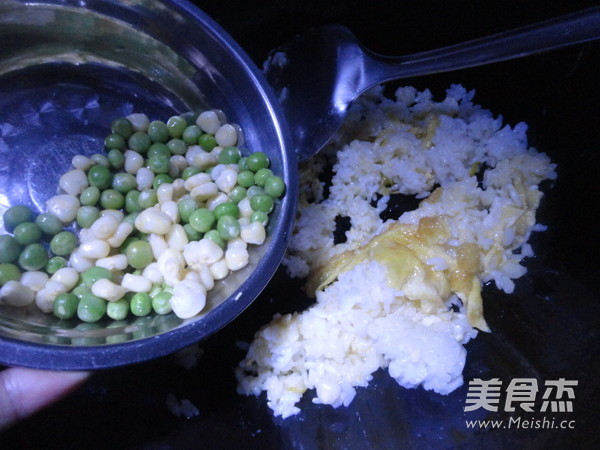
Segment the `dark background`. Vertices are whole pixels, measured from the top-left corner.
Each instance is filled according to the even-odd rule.
[[[503,116],[508,124],[528,123],[530,145],[549,154],[558,165],[559,180],[545,186],[546,196],[539,211],[540,222],[550,226],[547,232],[534,234],[531,241],[538,256],[528,260],[529,274],[518,281],[515,295],[508,296],[487,285],[484,292],[486,317],[493,331],[469,343],[464,379],[497,377],[507,382],[516,377],[535,378],[540,381],[562,378],[579,380],[573,413],[556,413],[556,419],[576,419],[575,430],[468,430],[464,419],[484,418],[480,412],[464,413],[467,385],[447,396],[400,388],[383,370],[376,373],[370,387],[360,389],[351,407],[335,409],[312,404],[310,392],[302,401],[303,413],[283,421],[272,416],[263,398],[237,396],[233,370],[244,355],[235,342],[250,340],[254,332],[277,312],[291,312],[310,304],[299,293],[299,281],[288,279],[281,269],[264,293],[244,314],[219,333],[199,344],[204,353],[195,369],[185,370],[168,357],[130,367],[101,371],[72,396],[0,435],[0,448],[30,448],[253,448],[350,449],[523,447],[532,448],[596,448],[599,442],[598,333],[600,323],[598,261],[600,243],[597,220],[600,205],[598,184],[600,136],[599,42],[523,59],[447,74],[404,80],[400,83],[431,89],[439,98],[451,83],[459,83],[477,91],[475,102]],[[564,14],[598,3],[589,1],[382,1],[327,1],[195,1],[239,42],[259,66],[273,48],[312,26],[330,23],[345,23],[373,51],[389,54],[403,54],[439,47]],[[201,412],[190,420],[172,415],[165,406],[168,393],[191,401]],[[489,417],[508,419],[507,414],[499,413]]]

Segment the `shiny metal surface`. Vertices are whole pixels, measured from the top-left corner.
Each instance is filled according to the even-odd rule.
[[[240,125],[244,132],[244,151],[264,151],[269,155],[274,171],[282,175],[288,187],[287,194],[277,206],[269,226],[267,242],[252,254],[249,266],[224,280],[209,296],[207,310],[198,317],[183,321],[172,314],[90,324],[59,320],[32,308],[12,308],[0,304],[0,364],[57,369],[85,369],[117,366],[155,358],[172,352],[214,333],[242,312],[260,293],[276,270],[285,250],[295,211],[297,170],[286,127],[277,103],[261,73],[238,45],[210,18],[194,6],[184,1],[142,1],[92,0],[85,2],[62,0],[31,2],[9,0],[0,2],[0,216],[11,205],[26,204],[42,212],[46,200],[57,192],[59,175],[69,170],[71,158],[77,154],[103,153],[103,138],[109,132],[112,119],[134,112],[143,112],[153,119],[167,120],[172,114],[209,107],[223,109],[229,121]],[[0,232],[5,232],[0,218]]]
[[[388,57],[375,54],[362,47],[350,30],[338,25],[319,27],[301,35],[291,42],[272,52],[265,66],[268,81],[274,88],[282,106],[292,134],[295,151],[300,161],[309,158],[324,147],[340,125],[350,104],[364,91],[381,83],[399,79],[451,71],[493,63],[526,56],[600,38],[600,7],[595,7],[583,11],[540,23],[436,50],[398,57]]]

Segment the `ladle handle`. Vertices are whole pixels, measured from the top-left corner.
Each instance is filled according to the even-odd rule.
[[[374,60],[366,66],[373,70],[365,80],[365,89],[384,82],[402,78],[452,71],[522,57],[600,38],[600,7],[593,7],[581,11],[531,25],[431,51],[427,51],[399,57],[389,57],[373,54],[369,54]]]

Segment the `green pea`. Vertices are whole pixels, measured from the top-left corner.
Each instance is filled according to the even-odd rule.
[[[106,209],[111,209],[118,210],[124,207],[125,201],[123,194],[116,190],[112,189],[108,189],[103,191],[101,195],[100,202],[101,206]]]
[[[236,203],[232,202],[223,202],[216,206],[213,211],[216,218],[219,219],[223,216],[228,215],[233,217],[238,220],[240,216],[240,210]]]
[[[90,186],[85,188],[80,195],[80,203],[84,206],[93,206],[97,204],[100,198],[100,190],[95,186]]]
[[[130,309],[133,315],[140,317],[148,315],[152,309],[152,301],[150,296],[146,293],[137,293],[130,299]]]
[[[61,256],[65,256],[70,254],[77,246],[78,241],[76,235],[69,231],[62,231],[53,237],[50,243],[50,250],[56,255]]]
[[[268,214],[272,211],[274,207],[274,203],[273,198],[265,194],[259,194],[250,198],[250,205],[253,211],[259,211],[264,212]]]
[[[239,171],[248,170],[249,170],[247,163],[247,157],[243,156],[238,162],[238,165]]]
[[[217,230],[223,239],[223,240],[228,241],[235,238],[239,235],[240,231],[240,225],[238,221],[234,217],[226,215],[219,218],[217,224]]]
[[[143,132],[139,131],[133,133],[128,140],[128,146],[130,149],[142,154],[146,153],[152,143],[152,140],[149,135]]]
[[[166,124],[169,136],[172,138],[181,138],[185,129],[187,128],[187,121],[183,117],[179,116],[173,116],[168,119]]]
[[[107,316],[114,320],[122,320],[126,318],[129,312],[130,308],[128,299],[123,298],[112,302],[108,302],[106,312]]]
[[[57,217],[50,213],[42,213],[35,218],[35,223],[42,232],[47,235],[54,235],[63,230],[63,225],[61,221]]]
[[[182,199],[177,203],[180,219],[183,223],[188,223],[191,215],[198,208],[198,204],[192,197]]]
[[[39,242],[42,237],[42,233],[38,226],[31,222],[23,222],[16,226],[13,233],[14,237],[17,241],[21,245],[25,246],[32,243]]]
[[[263,188],[255,185],[250,187],[247,190],[247,195],[249,199],[257,195],[265,195],[265,192]]]
[[[255,211],[251,214],[250,218],[250,222],[260,222],[265,227],[268,223],[269,217],[267,213],[260,211]]]
[[[26,246],[21,253],[18,260],[21,267],[25,270],[35,271],[45,267],[48,260],[47,252],[43,245],[39,243],[34,243]]]
[[[126,194],[137,186],[136,178],[132,174],[124,172],[114,174],[112,182],[112,189],[116,190],[122,194]]]
[[[256,173],[256,172],[262,168],[268,168],[270,163],[267,155],[263,152],[254,152],[247,157],[247,165],[249,169]]]
[[[134,189],[128,192],[125,197],[125,210],[129,213],[141,212],[144,208],[140,205],[139,201],[140,193],[139,191]]]
[[[77,210],[77,224],[82,228],[87,228],[91,227],[96,220],[100,217],[100,210],[94,206],[83,206]]]
[[[181,176],[183,180],[186,180],[192,176],[197,174],[201,172],[198,168],[191,166],[187,166],[183,171]]]
[[[157,190],[160,186],[162,184],[166,183],[171,184],[173,181],[173,177],[172,177],[168,174],[164,173],[160,173],[155,176],[153,182],[153,189]]]
[[[7,231],[11,231],[18,225],[25,222],[32,222],[34,219],[34,215],[32,210],[28,207],[24,205],[16,205],[7,209],[3,216],[4,226]]]
[[[164,143],[168,141],[170,137],[169,130],[167,124],[158,120],[150,122],[148,128],[147,133],[153,142]]]
[[[261,168],[255,173],[255,177],[254,177],[256,185],[262,187],[264,187],[267,178],[273,175],[272,171],[270,169],[266,168]]]
[[[186,127],[182,135],[182,139],[185,144],[190,145],[196,145],[199,143],[199,139],[202,135],[202,132],[198,126],[194,125],[189,125],[191,126]]]
[[[104,154],[95,154],[90,157],[90,158],[95,165],[99,165],[107,168],[111,167],[108,159]]]
[[[9,263],[17,260],[22,250],[22,248],[18,241],[12,236],[8,235],[0,235],[0,263]]]
[[[198,143],[204,150],[209,151],[213,149],[216,145],[216,140],[213,134],[204,134],[199,137],[198,142]]]
[[[156,192],[154,189],[145,189],[140,192],[138,200],[139,204],[143,210],[151,207],[157,204],[158,200]]]
[[[241,152],[238,147],[233,146],[229,146],[224,148],[219,154],[217,159],[219,164],[238,164],[238,163],[242,156]]]
[[[147,166],[153,173],[158,174],[165,174],[169,172],[170,167],[170,163],[169,158],[162,156],[154,156],[147,159]]]
[[[202,111],[198,112],[189,111],[179,115],[186,121],[187,124],[195,124],[198,117],[201,112]]]
[[[53,305],[53,311],[55,316],[61,319],[67,320],[73,318],[77,312],[79,303],[79,298],[75,295],[71,293],[60,293],[55,299]]]
[[[199,208],[190,215],[189,219],[189,223],[196,231],[204,233],[208,232],[212,227],[216,221],[216,217],[213,211],[211,211],[206,208]]]
[[[106,301],[90,293],[88,293],[83,295],[79,301],[77,308],[77,315],[81,321],[90,323],[97,322],[105,315],[107,306]]]
[[[166,144],[157,142],[152,144],[147,153],[147,158],[158,156],[169,158],[172,156],[171,152]]]
[[[118,149],[112,149],[107,153],[107,158],[109,162],[111,168],[118,170],[122,169],[124,165],[125,158],[123,153]]]
[[[129,119],[122,117],[123,118],[118,118],[114,120],[111,124],[111,133],[117,134],[121,136],[125,139],[128,139],[134,132],[133,126]]]
[[[183,227],[189,241],[197,241],[201,239],[203,235],[203,234],[196,230],[188,223],[186,223]]]
[[[81,274],[81,279],[83,283],[86,287],[90,289],[95,282],[100,279],[106,279],[112,281],[113,276],[111,271],[105,268],[99,266],[95,266],[88,269]]]
[[[152,249],[149,243],[145,241],[139,240],[130,243],[127,247],[125,254],[126,254],[129,265],[136,269],[142,269],[148,265],[153,261],[153,256]]]
[[[176,138],[167,142],[167,146],[170,151],[173,155],[185,155],[186,152],[188,147],[186,143],[183,140]]]
[[[101,190],[107,189],[111,186],[112,182],[112,175],[109,169],[101,165],[93,165],[88,172],[88,180],[91,186],[94,186]]]
[[[81,284],[77,286],[70,292],[77,296],[78,299],[80,299],[86,294],[91,293],[91,289],[84,284]]]
[[[264,187],[266,194],[273,198],[278,198],[282,196],[285,191],[285,183],[282,178],[276,175],[272,175],[265,180]]]
[[[255,173],[249,170],[243,170],[238,173],[237,179],[237,183],[241,186],[247,188],[254,185],[255,183]]]
[[[64,257],[59,256],[55,256],[51,258],[50,258],[47,263],[45,267],[46,272],[50,275],[67,266],[67,262]]]
[[[12,280],[19,281],[21,276],[21,273],[19,269],[15,264],[9,263],[0,263],[0,286],[4,285],[7,282]]]
[[[112,150],[112,149],[123,150],[126,148],[126,143],[124,137],[116,133],[112,133],[105,137],[104,141],[104,145],[107,149]]]
[[[232,190],[229,195],[231,201],[237,204],[247,196],[247,190],[244,186],[236,185]]]
[[[169,314],[172,310],[170,303],[170,301],[172,294],[168,292],[164,291],[152,297],[151,305],[153,310],[158,314]]]
[[[204,234],[204,238],[206,239],[210,239],[211,240],[217,244],[222,248],[226,247],[225,246],[225,242],[221,235],[217,230],[213,229]]]

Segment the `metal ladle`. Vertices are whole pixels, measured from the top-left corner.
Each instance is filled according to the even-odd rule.
[[[307,159],[325,146],[342,122],[350,105],[359,95],[375,85],[398,79],[456,70],[522,57],[600,38],[600,7],[594,7],[582,11],[535,24],[440,49],[398,57],[387,57],[370,52],[361,45],[351,31],[340,25],[327,26],[311,30],[272,52],[265,66],[267,79],[276,92],[291,130],[295,151],[299,160]]]

